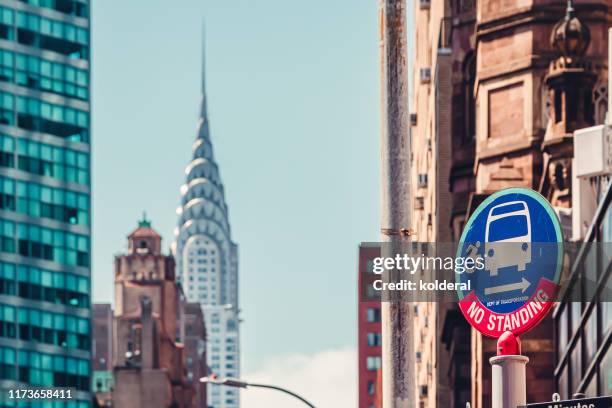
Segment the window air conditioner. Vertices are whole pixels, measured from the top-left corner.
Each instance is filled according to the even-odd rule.
[[[420,69],[420,81],[422,84],[427,83],[429,83],[431,79],[431,68],[427,67]]]

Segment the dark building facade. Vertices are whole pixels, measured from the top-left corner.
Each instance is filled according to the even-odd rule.
[[[68,387],[75,388],[75,400],[69,403],[69,407],[84,408],[91,405],[90,384],[91,380],[90,241],[91,216],[90,207],[90,5],[88,0],[1,0],[0,5],[0,388],[22,388],[26,385]],[[42,405],[32,401],[29,406],[35,408]]]
[[[93,304],[93,336],[94,340],[93,344],[92,367],[93,371],[108,371],[112,362],[112,345],[113,333],[112,329],[113,321],[113,311],[110,304]]]
[[[381,408],[381,386],[382,377],[381,364],[382,344],[381,311],[381,302],[366,299],[362,290],[367,282],[373,281],[376,276],[372,272],[372,259],[380,255],[380,247],[363,244],[359,247],[358,260],[358,404],[359,408]]]
[[[199,382],[200,378],[207,376],[208,372],[206,357],[206,344],[207,336],[203,313],[199,303],[186,303],[183,308],[181,321],[183,336],[182,341],[185,348],[187,379],[195,389],[196,392],[194,408],[207,408],[207,389],[206,384]]]
[[[111,304],[93,304],[93,336],[92,359],[92,390],[99,406],[109,406],[112,402],[112,389],[114,388],[112,372],[113,346],[113,310]]]

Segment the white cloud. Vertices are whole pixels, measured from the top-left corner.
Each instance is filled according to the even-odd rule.
[[[318,408],[351,408],[357,406],[357,357],[355,349],[351,348],[325,350],[312,355],[294,354],[277,357],[264,364],[259,370],[246,374],[242,377],[248,382],[270,384],[284,387],[300,395],[308,400]],[[241,391],[241,406],[248,408],[306,408],[305,404],[289,395],[273,390],[250,387]]]

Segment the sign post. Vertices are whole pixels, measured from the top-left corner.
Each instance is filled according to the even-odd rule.
[[[492,367],[492,408],[504,408],[511,407],[513,408],[526,403],[526,365],[529,361],[528,357],[520,355],[520,340],[510,332],[506,332],[498,339],[497,350],[497,356],[490,358],[490,363]]]
[[[489,359],[492,366],[492,408],[515,408],[526,403],[526,365],[530,359],[521,355],[519,336],[537,325],[551,309],[558,289],[563,256],[561,227],[554,211],[546,199],[533,190],[522,188],[510,188],[493,194],[480,204],[468,221],[461,237],[457,257],[483,258],[484,268],[456,275],[458,283],[468,283],[469,291],[458,290],[460,309],[469,323],[482,334],[498,339],[496,356]]]

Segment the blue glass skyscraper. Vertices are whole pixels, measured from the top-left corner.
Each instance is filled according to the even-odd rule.
[[[81,408],[90,406],[90,235],[91,229],[90,194],[90,0],[0,0],[0,385],[1,389],[22,388],[26,385],[45,387],[69,387],[76,390],[70,402],[24,403],[27,407],[60,407]],[[0,406],[14,406],[5,399]]]

